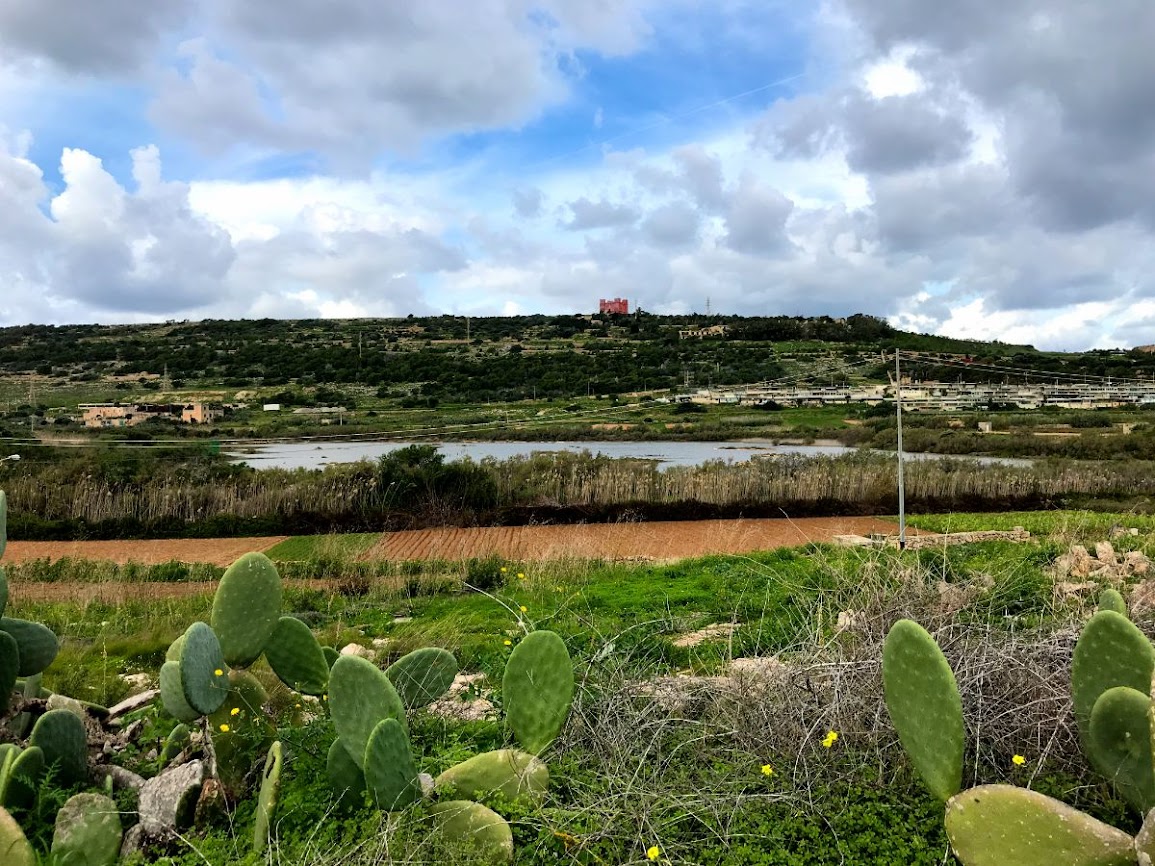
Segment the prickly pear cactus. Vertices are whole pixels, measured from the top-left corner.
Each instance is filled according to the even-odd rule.
[[[1134,841],[1135,850],[1139,866],[1155,866],[1155,808],[1147,813],[1143,824]]]
[[[501,816],[481,804],[462,800],[437,802],[427,808],[433,820],[435,832],[445,841],[456,848],[463,845],[475,851],[487,864],[509,864],[513,858],[513,842],[511,827]]]
[[[5,491],[0,490],[0,558],[2,558],[6,550],[7,538],[7,501]]]
[[[44,764],[47,770],[54,773],[61,786],[66,787],[86,779],[88,775],[87,758],[87,737],[84,725],[80,718],[68,710],[59,709],[48,711],[37,720],[28,743],[43,751]]]
[[[36,801],[38,787],[44,768],[44,753],[39,747],[31,746],[22,750],[13,744],[4,744],[10,747],[0,759],[0,806],[7,808],[31,808]]]
[[[1120,793],[1128,802],[1144,813],[1155,806],[1155,771],[1152,760],[1152,743],[1149,716],[1152,701],[1146,693],[1123,686],[1109,689],[1100,696],[1092,711],[1089,725],[1088,754],[1093,764],[1114,782]]]
[[[166,711],[180,722],[190,723],[200,718],[201,713],[189,705],[185,697],[181,676],[180,665],[178,661],[166,661],[161,668],[159,679],[162,703]]]
[[[6,809],[0,807],[0,862],[6,866],[37,866],[37,858],[34,851],[17,822],[12,817]]]
[[[7,715],[12,693],[15,688],[20,666],[19,649],[15,638],[5,632],[0,631],[0,716]]]
[[[281,617],[265,647],[265,657],[275,673],[288,687],[304,694],[319,696],[327,692],[330,666],[319,643],[307,625],[296,617]]]
[[[187,724],[182,723],[175,726],[166,738],[158,758],[159,769],[163,770],[188,745],[191,739],[191,730]]]
[[[575,686],[572,662],[563,640],[553,631],[536,631],[526,636],[511,653],[505,668],[502,691],[507,724],[527,752],[538,754],[550,745],[564,726],[572,704]]]
[[[1105,588],[1100,595],[1097,608],[1098,611],[1111,610],[1123,616],[1128,616],[1128,608],[1125,600],[1121,594],[1115,588]]]
[[[2,617],[6,609],[9,593],[8,585],[6,575],[4,569],[0,566],[0,617]]]
[[[1131,836],[1051,798],[1030,790],[1006,785],[984,785],[956,794],[947,804],[945,823],[947,835],[957,858],[965,866],[1135,866],[1136,857]]]
[[[13,618],[0,618],[0,631],[6,632],[15,639],[19,648],[19,676],[26,677],[40,673],[48,667],[55,658],[59,649],[59,642],[55,633],[42,624]]]
[[[250,775],[259,759],[270,747],[276,736],[275,727],[262,707],[269,700],[266,690],[252,674],[246,671],[231,671],[228,676],[229,689],[224,701],[218,709],[208,716],[207,725],[213,756],[213,770],[230,802],[239,799],[249,787]]]
[[[282,601],[282,584],[275,566],[263,553],[250,553],[242,556],[227,569],[220,582],[214,598],[210,623],[219,638],[225,661],[230,665],[240,667],[249,665],[260,656],[278,624]]]
[[[180,678],[184,696],[189,706],[199,714],[208,715],[216,711],[224,701],[229,691],[229,684],[226,665],[219,640],[211,627],[202,622],[194,622],[186,632],[180,651]]]
[[[54,861],[69,866],[113,866],[119,858],[123,830],[116,804],[104,795],[81,792],[68,800],[57,815],[52,842],[51,851]]]
[[[330,671],[332,667],[340,657],[340,653],[333,647],[327,646],[322,646],[322,652]]]
[[[920,777],[935,796],[945,802],[961,789],[963,753],[965,734],[961,701],[953,671],[932,636],[912,620],[898,620],[889,631],[883,648],[883,679],[886,705],[904,748]]]
[[[412,651],[396,661],[385,670],[407,709],[414,709],[426,706],[445,694],[453,683],[458,671],[458,663],[453,654],[443,648],[427,647]]]
[[[278,741],[272,744],[266,757],[256,811],[252,852],[260,856],[267,846],[275,812],[279,797],[283,759],[282,744]]]
[[[549,773],[546,764],[534,755],[514,749],[503,749],[477,755],[444,771],[435,780],[436,789],[451,797],[465,799],[479,799],[496,791],[509,801],[523,800],[533,804],[539,804],[548,789]]]
[[[363,793],[366,789],[365,776],[340,739],[336,739],[328,751],[326,768],[328,781],[338,799],[338,805],[345,808],[351,808],[361,803]]]
[[[377,807],[382,810],[395,811],[410,805],[421,797],[421,790],[417,769],[406,733],[397,719],[389,718],[380,722],[374,729],[369,739],[363,761],[365,783]]]
[[[1113,687],[1126,686],[1146,694],[1150,691],[1155,663],[1155,653],[1150,642],[1130,620],[1112,609],[1098,612],[1090,619],[1080,635],[1073,654],[1071,675],[1073,704],[1081,739],[1086,751],[1088,744],[1090,719],[1095,703],[1104,692]],[[1103,768],[1095,767],[1102,772],[1107,772]]]
[[[398,719],[404,725],[404,706],[396,690],[384,673],[369,661],[355,656],[343,656],[331,667],[329,684],[329,708],[339,738],[356,764],[363,768],[365,749],[374,730],[378,724],[388,718]]]

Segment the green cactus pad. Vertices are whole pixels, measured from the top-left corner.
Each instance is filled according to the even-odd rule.
[[[103,794],[82,793],[74,796],[67,801],[57,815],[50,852],[56,862],[73,866],[113,866],[119,858],[123,830],[116,804]]]
[[[512,832],[508,823],[497,813],[478,803],[462,800],[435,803],[428,807],[428,811],[434,822],[435,831],[447,843],[455,848],[463,844],[484,858],[483,862],[493,864],[506,864],[512,861],[514,852]]]
[[[413,709],[426,706],[445,694],[454,681],[458,671],[458,663],[451,652],[437,647],[426,647],[408,653],[388,667],[385,672],[397,690],[406,708]]]
[[[19,647],[15,638],[5,632],[0,632],[0,717],[7,713],[18,676],[20,663]]]
[[[0,807],[0,862],[6,866],[37,866],[37,858],[34,850],[16,821],[4,808]]]
[[[8,633],[15,639],[19,647],[20,659],[19,676],[26,677],[40,673],[48,667],[55,658],[59,649],[59,642],[55,633],[42,624],[23,620],[5,617],[0,619],[0,630]]]
[[[265,648],[265,657],[275,673],[290,688],[305,694],[319,696],[327,692],[330,667],[321,646],[307,625],[296,617],[281,617]]]
[[[955,854],[964,866],[1105,866],[1134,866],[1136,859],[1131,836],[1051,798],[1030,790],[1007,785],[984,785],[957,794],[947,804],[945,822],[947,835]]]
[[[259,855],[266,849],[269,840],[270,830],[273,825],[273,817],[278,803],[283,763],[283,753],[282,744],[278,741],[272,744],[266,757],[262,775],[262,780],[256,810],[252,853]]]
[[[421,788],[408,737],[400,722],[394,718],[388,718],[379,723],[374,729],[369,739],[363,761],[365,782],[376,806],[382,810],[395,811],[404,808],[420,798]]]
[[[181,722],[190,723],[199,718],[202,714],[190,706],[184,695],[184,689],[181,681],[180,664],[176,661],[167,661],[162,665],[159,678],[162,703],[167,712]]]
[[[572,662],[563,640],[553,631],[536,631],[526,636],[514,649],[507,662],[503,679],[503,699],[508,726],[526,751],[537,755],[550,745],[563,728],[572,704],[575,686]]]
[[[953,671],[932,636],[912,620],[899,620],[890,629],[883,648],[883,680],[886,705],[903,747],[920,777],[934,796],[945,802],[961,790],[963,753],[965,734],[961,701]]]
[[[216,711],[224,701],[228,693],[229,685],[226,666],[219,640],[211,627],[202,622],[195,622],[187,629],[181,650],[180,667],[180,676],[184,697],[191,708],[206,716]]]
[[[496,791],[509,801],[521,800],[539,805],[549,787],[549,773],[546,764],[533,755],[513,749],[503,749],[480,754],[444,771],[435,780],[436,789],[452,797],[467,799],[480,799]]]
[[[1147,813],[1143,824],[1134,841],[1135,849],[1138,861],[1138,866],[1155,866],[1155,808]]]
[[[185,637],[183,633],[169,646],[166,652],[165,660],[179,662],[181,650],[183,647]]]
[[[11,763],[5,755],[6,769],[0,782],[0,804],[6,808],[31,808],[36,802],[39,783],[44,771],[44,752],[39,748],[32,745],[22,751],[16,748],[11,757]]]
[[[1097,613],[1090,619],[1080,635],[1073,654],[1071,674],[1073,704],[1081,739],[1086,750],[1089,740],[1089,726],[1091,713],[1098,698],[1108,689],[1119,686],[1126,686],[1146,694],[1150,691],[1155,663],[1155,653],[1150,642],[1136,626],[1126,617],[1112,610],[1104,610]]]
[[[1124,798],[1143,813],[1155,806],[1155,771],[1152,764],[1152,745],[1149,715],[1151,700],[1146,693],[1123,686],[1107,689],[1096,702],[1089,722],[1088,755],[1095,766],[1115,783]]]
[[[87,778],[87,737],[83,722],[72,712],[61,709],[48,711],[38,719],[32,731],[29,742],[43,751],[44,764],[48,771],[55,774],[56,780],[61,787],[68,787]]]
[[[249,778],[261,755],[269,749],[277,731],[262,706],[269,700],[266,690],[252,674],[246,671],[231,671],[228,676],[229,690],[222,705],[209,716],[207,725],[216,761],[216,775],[230,800],[238,799],[248,788]]]
[[[1126,602],[1122,595],[1115,588],[1106,588],[1100,593],[1097,611],[1111,610],[1123,616],[1128,616],[1128,610]]]
[[[338,738],[332,743],[327,756],[327,775],[330,786],[338,798],[338,804],[347,809],[362,803],[362,795],[366,788],[365,778],[362,771]]]
[[[333,647],[327,646],[323,646],[322,651],[327,664],[330,669],[340,657],[340,653]]]
[[[401,721],[404,728],[404,705],[391,682],[380,669],[367,660],[354,656],[346,655],[337,660],[330,673],[329,690],[329,709],[340,740],[358,766],[363,768],[365,750],[373,731],[381,721],[391,717]]]
[[[187,724],[182,723],[175,726],[166,738],[159,755],[158,762],[159,767],[162,771],[189,743],[191,739],[191,730]]]
[[[2,558],[6,549],[7,541],[7,501],[5,491],[0,490],[0,558]]]
[[[7,605],[9,594],[9,589],[6,574],[4,569],[0,567],[0,617],[3,617]]]
[[[248,666],[261,655],[278,622],[282,600],[282,586],[280,577],[272,561],[262,553],[248,553],[239,558],[223,575],[214,598],[210,623],[219,638],[225,660],[232,666]]]

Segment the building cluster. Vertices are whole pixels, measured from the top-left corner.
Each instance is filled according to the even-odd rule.
[[[207,424],[215,422],[223,416],[223,408],[197,402],[193,403],[158,404],[82,404],[79,408],[81,412],[81,422],[85,427],[96,428],[131,427],[156,419],[188,424]]]
[[[901,398],[904,409],[910,411],[955,411],[1010,407],[1028,410],[1049,407],[1072,409],[1089,409],[1155,405],[1155,385],[1084,383],[1042,384],[989,384],[917,382],[901,384]],[[838,386],[776,387],[769,385],[750,385],[727,389],[705,389],[675,396],[672,401],[724,404],[777,404],[790,407],[856,403],[876,405],[885,401],[895,402],[899,390],[894,383]]]
[[[717,337],[724,337],[727,332],[727,326],[719,324],[700,328],[680,330],[678,332],[680,339],[701,339]]]
[[[629,314],[629,299],[617,298],[612,299],[599,299],[599,313],[606,314]]]

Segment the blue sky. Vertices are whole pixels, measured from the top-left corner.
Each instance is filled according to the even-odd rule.
[[[381,4],[367,0],[249,0],[157,0],[153,3],[13,0],[0,9],[0,278],[0,323],[260,316],[384,316],[435,313],[585,312],[602,296],[624,295],[659,313],[712,308],[726,313],[873,314],[917,330],[1074,348],[1155,343],[1155,208],[1153,103],[1149,95],[1155,62],[1138,37],[1155,13],[1139,0],[1092,8],[1072,0],[1012,0],[977,11],[962,0],[946,0],[938,15],[900,0],[824,0],[811,4],[746,0],[490,0]],[[1079,57],[1112,56],[1111,74],[1090,73]]]

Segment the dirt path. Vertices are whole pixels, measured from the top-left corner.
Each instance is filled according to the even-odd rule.
[[[66,557],[124,563],[131,561],[143,564],[155,564],[173,561],[208,563],[224,567],[229,565],[243,554],[252,551],[264,551],[284,540],[287,536],[214,539],[174,539],[125,541],[9,542],[3,563],[15,563],[44,558],[54,560]]]

